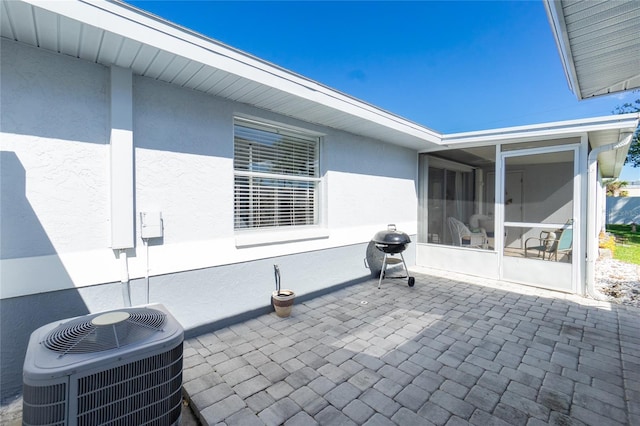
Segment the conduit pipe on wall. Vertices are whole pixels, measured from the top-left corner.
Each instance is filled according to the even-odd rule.
[[[149,273],[149,246],[148,239],[143,239],[143,242],[145,246],[146,256],[145,254],[146,260],[145,278],[146,292],[146,304],[150,304],[150,299],[149,295],[150,295]]]
[[[617,150],[624,147],[630,143],[634,133],[628,133],[619,142],[595,148],[588,154],[588,197],[589,195],[587,210],[587,240],[586,283],[586,291],[588,296],[598,300],[605,300],[595,292],[595,262],[598,256],[598,234],[599,230],[595,230],[596,225],[596,216],[598,213],[596,195],[597,192],[596,183],[598,179],[597,172],[597,158],[600,153],[613,150]],[[597,234],[593,234],[594,230]]]
[[[128,264],[126,250],[119,250],[119,256],[121,268],[121,281],[123,298],[125,307],[132,307],[131,300],[130,288],[129,275]]]

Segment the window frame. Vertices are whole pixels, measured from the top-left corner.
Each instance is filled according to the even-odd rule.
[[[327,237],[328,233],[323,226],[324,220],[323,208],[324,204],[322,187],[321,156],[323,140],[323,135],[317,132],[296,128],[278,123],[273,123],[241,117],[234,117],[233,124],[233,136],[234,212],[233,221],[236,240],[236,246],[249,246]],[[241,188],[238,183],[238,178],[255,179],[270,179],[280,182],[303,182],[309,184],[313,195],[311,214],[313,219],[303,224],[290,223],[277,223],[269,225],[238,226],[239,220],[238,216],[243,213],[238,208],[238,191],[242,189],[250,191],[251,185]],[[237,156],[238,134],[238,127],[242,127],[253,131],[276,135],[290,136],[296,139],[313,143],[313,175],[303,176],[293,173],[274,173],[270,171],[251,170],[251,157],[244,158]],[[251,200],[251,196],[258,196],[260,190],[249,194],[249,213],[256,201]],[[297,195],[288,188],[292,195],[283,198],[285,203]],[[279,207],[275,207],[276,222],[286,216],[279,217],[280,213],[276,211]],[[238,167],[238,162],[246,164],[246,168]],[[304,213],[308,216],[309,212],[304,206]],[[256,220],[256,217],[251,217],[249,221]],[[309,204],[309,197],[304,201]]]

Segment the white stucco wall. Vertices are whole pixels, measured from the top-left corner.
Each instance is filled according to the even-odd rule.
[[[108,172],[108,124],[107,70],[101,66],[23,46],[3,39],[0,49],[2,63],[0,108],[2,171],[2,221],[0,278],[2,282],[0,295],[4,298],[28,293],[71,287],[73,282],[87,284],[99,275],[105,276],[111,257],[104,249],[109,243],[109,216],[104,214],[109,204]],[[93,268],[81,266],[92,260]]]
[[[175,87],[143,78],[136,78],[134,82],[134,138],[136,162],[136,205],[138,211],[162,211],[166,230],[164,241],[165,245],[233,237],[233,131],[232,126],[233,110],[231,105],[200,93]]]
[[[3,196],[11,196],[13,205],[3,207],[3,221],[12,221],[3,226],[2,259],[59,254],[103,248],[108,241],[108,224],[103,213],[108,204],[107,162],[108,158],[106,72],[104,67],[40,51],[3,40],[0,48],[2,65],[1,96],[1,148],[8,170],[3,175]]]
[[[164,304],[190,333],[242,316],[267,310],[274,285],[273,264],[281,266],[284,287],[292,288],[300,298],[311,297],[321,291],[371,277],[363,261],[370,238],[389,223],[412,235],[416,232],[417,197],[415,188],[417,152],[318,126],[157,81],[133,76],[130,102],[133,112],[133,177],[135,226],[135,249],[126,249],[129,285],[121,285],[122,269],[117,252],[111,249],[111,170],[120,170],[111,163],[110,70],[102,66],[51,53],[2,39],[0,47],[0,186],[0,330],[1,398],[21,392],[21,366],[30,333],[40,326],[71,317],[124,306],[127,287],[133,306],[146,303],[146,249],[140,236],[140,212],[162,212],[165,236],[149,245],[150,302]],[[233,230],[233,119],[236,115],[305,129],[321,135],[321,227],[302,232],[263,232],[241,236]],[[415,252],[413,244],[405,254],[409,265],[414,264]],[[249,246],[250,241],[268,241],[274,237],[281,242]]]
[[[415,184],[417,164],[416,151],[309,124],[164,83],[133,76],[133,129],[135,168],[136,249],[128,251],[130,279],[145,277],[146,258],[139,230],[139,211],[162,211],[165,229],[163,241],[149,246],[151,276],[155,276],[367,242],[375,232],[391,222],[410,235],[416,232],[417,197]],[[3,231],[1,259],[2,298],[120,281],[121,267],[109,243],[109,73],[108,68],[2,40],[2,160],[10,165],[3,174],[3,198],[18,204],[3,207]],[[322,180],[323,238],[238,248],[233,226],[233,115],[249,116],[317,132],[323,135],[321,160]]]
[[[355,239],[365,241],[371,226],[377,226],[381,223],[397,223],[399,229],[411,234],[417,232],[416,222],[417,208],[417,154],[413,151],[343,133],[331,132],[326,137],[324,165],[327,171],[328,203],[331,214],[327,216],[331,230],[353,234]],[[364,233],[358,232],[358,228],[363,228]]]

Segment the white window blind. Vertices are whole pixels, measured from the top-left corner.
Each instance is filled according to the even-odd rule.
[[[234,128],[234,203],[235,229],[311,225],[318,224],[318,152],[319,138],[272,126],[259,124],[237,119]]]

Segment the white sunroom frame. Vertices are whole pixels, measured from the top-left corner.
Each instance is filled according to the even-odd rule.
[[[513,143],[572,138],[578,138],[579,142],[574,144],[574,149],[569,145],[542,147],[527,152],[540,153],[572,149],[576,150],[574,165],[574,218],[575,222],[573,278],[571,292],[582,294],[596,295],[593,289],[595,262],[597,257],[598,235],[602,223],[602,179],[619,175],[628,147],[630,136],[637,127],[640,115],[636,113],[551,123],[448,135],[443,135],[443,145],[436,149],[424,149],[421,153],[430,154],[445,150],[492,146],[496,148],[496,177],[503,175],[501,146],[506,143]],[[500,258],[502,252],[439,245],[419,242],[417,246],[417,265],[430,268],[445,269],[500,280],[503,276]],[[495,178],[496,207],[496,230],[502,229],[505,225],[502,207],[502,179]],[[503,247],[504,241],[500,232],[496,232],[496,247]],[[426,207],[421,202],[420,222]],[[426,173],[428,169],[421,169],[420,174]],[[420,192],[420,196],[424,197],[426,193]]]
[[[584,214],[586,212],[582,188],[584,180],[574,178],[580,175],[580,157],[581,147],[586,146],[586,142],[583,138],[580,143],[519,150],[500,152],[502,144],[496,145],[496,154],[500,160],[496,162],[496,176],[501,176],[496,181],[496,205],[495,205],[497,229],[501,230],[507,227],[524,227],[546,229],[551,228],[556,229],[563,228],[564,223],[547,223],[541,224],[529,222],[510,222],[505,220],[504,207],[504,189],[506,167],[505,162],[509,158],[531,155],[565,152],[573,152],[573,180],[572,191],[573,195],[572,212],[573,229],[579,232],[574,235],[573,252],[578,254],[578,258],[583,258],[584,248],[582,231],[586,228],[582,226]],[[580,279],[583,275],[582,270],[577,262],[571,261],[570,291],[574,293],[580,292]],[[499,263],[499,279],[506,279],[504,264],[514,260],[502,255],[503,261]],[[497,239],[496,250],[500,253],[504,248],[504,232],[496,232]],[[545,262],[536,265],[541,272],[546,272],[542,269],[558,268],[556,263]],[[561,274],[563,271],[555,271]],[[559,289],[555,287],[550,286],[550,288]]]

